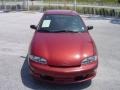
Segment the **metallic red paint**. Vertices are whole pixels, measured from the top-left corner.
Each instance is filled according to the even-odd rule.
[[[30,69],[31,73],[34,77],[43,81],[45,81],[49,82],[62,84],[75,83],[81,82],[92,79],[96,74],[96,72],[97,64],[95,63],[90,64],[86,66],[70,67],[63,67],[65,68],[57,67],[53,67],[46,65],[42,65],[32,61],[30,61]],[[45,76],[46,75],[51,77],[55,79],[53,80],[47,80],[40,77],[41,75]],[[82,76],[87,78],[81,80],[75,80],[76,76],[77,78],[78,76]],[[86,76],[89,76],[87,77]]]
[[[48,63],[48,65],[55,66],[80,66],[81,62],[85,57],[92,56],[94,55],[93,50],[93,46],[91,42],[92,42],[89,34],[87,33],[47,33],[35,32],[31,48],[32,51],[31,54],[42,57],[46,59]]]
[[[68,15],[80,15],[76,12],[71,10],[49,10],[44,13],[46,14],[56,14],[61,15],[59,14]]]
[[[43,65],[39,63],[33,61],[28,58],[30,70],[32,75],[35,77],[40,79],[41,80],[50,82],[55,83],[74,83],[81,82],[92,79],[96,74],[96,69],[98,65],[98,61],[85,65],[81,65],[81,61],[87,57],[97,55],[97,51],[94,42],[91,37],[89,33],[89,32],[70,33],[53,33],[37,32],[37,30],[34,34],[30,47],[29,54],[30,54],[44,58],[47,60],[47,65]],[[57,14],[74,15],[79,15],[75,12],[74,12],[67,10],[60,11],[58,10],[55,10],[51,11],[45,12],[45,14]]]

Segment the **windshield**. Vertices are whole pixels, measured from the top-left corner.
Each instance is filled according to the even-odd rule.
[[[81,16],[77,16],[63,15],[44,15],[42,20],[39,26],[39,31],[43,31],[47,32],[45,31],[50,32],[81,32],[85,31],[85,26],[83,22],[80,17]]]

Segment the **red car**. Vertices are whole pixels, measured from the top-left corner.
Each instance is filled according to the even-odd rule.
[[[31,74],[36,78],[40,80],[55,83],[66,83],[64,84],[72,83],[76,83],[91,80],[96,75],[96,71],[98,64],[98,57],[96,47],[88,31],[89,30],[93,29],[93,26],[85,26],[84,22],[83,21],[77,12],[69,10],[50,10],[45,12],[40,22],[37,26],[33,25],[29,26],[33,29],[35,29],[35,32],[31,43],[30,46],[28,57],[28,61]]]

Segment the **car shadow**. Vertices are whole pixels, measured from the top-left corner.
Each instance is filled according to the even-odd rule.
[[[116,24],[120,24],[120,17],[116,17],[106,16],[94,15],[90,15],[86,17],[87,19],[92,20],[109,20],[111,22],[109,23]]]
[[[66,84],[64,85],[54,84],[43,82],[33,79],[31,75],[29,73],[29,69],[27,61],[27,57],[25,57],[21,56],[21,58],[25,59],[25,60],[21,69],[21,76],[22,82],[26,87],[36,90],[36,89],[39,90],[39,89],[42,90],[78,90],[87,88],[91,85],[91,81],[92,80],[88,81],[78,84]]]
[[[94,15],[88,15],[86,18],[90,20],[110,20],[115,17],[106,16]]]
[[[120,18],[115,18],[110,21],[112,24],[120,24]]]

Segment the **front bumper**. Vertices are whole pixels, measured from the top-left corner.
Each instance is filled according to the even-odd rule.
[[[97,62],[87,65],[75,67],[54,67],[46,65],[42,65],[33,61],[29,60],[29,65],[31,74],[36,78],[40,80],[54,83],[68,84],[69,83],[76,83],[85,81],[90,80],[94,77],[95,77],[96,73],[96,69],[98,65],[98,63]]]

